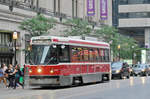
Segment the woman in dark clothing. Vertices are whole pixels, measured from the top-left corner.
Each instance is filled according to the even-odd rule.
[[[6,69],[5,73],[8,74],[9,86],[8,87],[14,88],[15,82],[15,70],[14,70],[12,65],[10,63],[9,66],[7,70]]]
[[[19,80],[22,75],[22,73],[20,69],[20,66],[18,65],[16,65],[15,70],[15,84],[14,88],[16,89],[17,85],[18,84],[22,86],[23,88],[23,84],[20,83]]]

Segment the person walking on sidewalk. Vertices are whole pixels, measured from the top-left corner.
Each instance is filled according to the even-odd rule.
[[[9,64],[9,66],[7,70],[6,71],[7,75],[8,73],[9,86],[9,87],[14,88],[15,84],[15,71],[12,65],[13,64]]]
[[[23,89],[23,84],[20,83],[19,80],[22,75],[22,71],[20,69],[20,65],[16,65],[15,70],[15,84],[14,88],[15,90],[18,84],[22,86]]]
[[[3,82],[4,83],[6,87],[8,87],[7,84],[7,82],[5,76],[5,71],[6,69],[5,64],[2,64],[0,68],[0,84],[2,80]]]

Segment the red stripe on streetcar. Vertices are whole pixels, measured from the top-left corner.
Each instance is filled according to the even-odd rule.
[[[89,42],[85,42],[77,41],[70,40],[69,43],[73,43],[84,44],[90,45],[103,46],[108,47],[108,45],[104,44],[98,44]]]
[[[59,40],[57,39],[53,39],[53,42],[59,42]]]
[[[86,42],[78,41],[71,40],[67,41],[59,41],[59,39],[53,39],[53,42],[59,42],[64,43],[68,43],[81,44],[91,45],[98,46],[102,46],[109,47],[109,45],[105,44],[98,44],[90,42]]]

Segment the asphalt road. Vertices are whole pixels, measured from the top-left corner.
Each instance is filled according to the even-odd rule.
[[[112,80],[109,82],[93,84],[86,85],[74,87],[53,88],[39,88],[23,89],[19,88],[15,90],[11,89],[2,88],[2,86],[1,85],[0,92],[0,99],[149,99],[150,97],[150,77],[132,77],[129,79],[125,79],[121,80],[117,79],[116,80]]]

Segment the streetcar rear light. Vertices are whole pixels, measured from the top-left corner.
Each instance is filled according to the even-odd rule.
[[[55,72],[54,71],[52,68],[50,71],[51,74]]]
[[[36,72],[41,73],[42,71],[42,69],[40,68],[36,70],[38,71]]]

